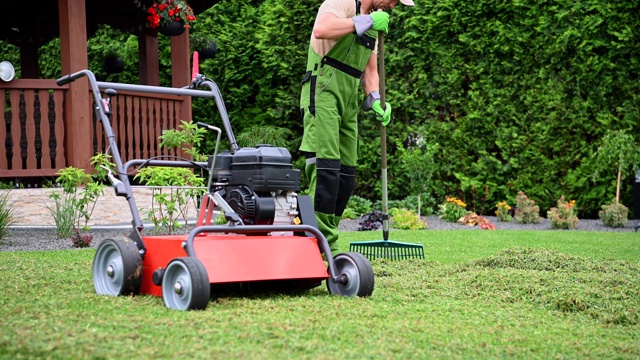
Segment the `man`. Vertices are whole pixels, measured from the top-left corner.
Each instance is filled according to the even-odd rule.
[[[301,109],[304,122],[304,133],[300,150],[306,153],[307,159],[305,173],[309,182],[309,190],[314,202],[315,213],[320,230],[328,240],[332,253],[337,253],[338,225],[355,185],[358,132],[357,114],[359,110],[358,89],[361,84],[366,96],[363,109],[374,111],[378,120],[385,126],[391,121],[391,108],[389,104],[380,104],[379,77],[377,70],[376,39],[378,31],[388,32],[389,16],[384,10],[392,9],[400,2],[408,6],[414,6],[413,0],[325,0],[318,11],[310,41],[307,64],[301,95]]]

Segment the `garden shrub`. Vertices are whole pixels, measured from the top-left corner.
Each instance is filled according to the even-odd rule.
[[[361,197],[357,195],[352,195],[349,200],[347,204],[347,209],[352,209],[356,216],[361,216],[372,211],[372,202],[365,198]]]
[[[376,210],[364,215],[361,220],[358,227],[357,231],[369,231],[376,230],[382,226],[383,218],[383,212]]]
[[[496,205],[496,209],[495,214],[496,214],[499,221],[504,222],[509,222],[513,219],[510,213],[512,208],[508,205],[506,201],[502,201],[497,204]]]
[[[9,226],[15,223],[13,204],[9,202],[9,192],[2,191],[4,192],[0,192],[0,240],[4,238],[10,234]]]
[[[341,217],[341,219],[353,219],[357,218],[357,215],[354,209],[350,208],[346,208],[343,213]]]
[[[388,208],[404,208],[413,211],[418,212],[418,195],[409,195],[402,199],[393,199],[388,201]],[[427,216],[431,215],[435,212],[433,208],[436,204],[436,201],[433,197],[421,196],[420,203],[421,203],[420,214],[422,216]],[[374,203],[374,208],[378,209],[382,208],[380,199]]]
[[[557,207],[553,207],[548,211],[547,216],[552,228],[557,229],[574,229],[578,226],[579,220],[576,213],[575,206],[575,200],[566,201],[564,196],[560,196],[562,197],[557,201]]]
[[[462,201],[454,197],[446,197],[446,200],[443,204],[439,205],[439,212],[438,210],[439,217],[449,222],[457,222],[461,218],[465,216],[468,212],[466,209],[466,204]]]
[[[93,235],[92,234],[84,233],[80,233],[80,230],[76,228],[74,233],[75,234],[71,236],[72,246],[76,248],[84,248],[89,247],[93,239]]]
[[[614,200],[609,204],[602,206],[602,210],[599,211],[599,217],[602,222],[607,226],[617,228],[626,226],[628,219],[628,208],[622,204],[618,203]]]
[[[524,194],[521,190],[516,197],[516,208],[514,214],[514,218],[518,223],[523,224],[527,224],[531,223],[535,224],[541,221],[539,214],[540,209],[538,205],[536,205],[534,200],[529,199],[527,195]]]
[[[426,228],[427,224],[421,220],[416,212],[406,209],[391,208],[390,212],[392,225],[395,229],[414,230],[421,230]]]
[[[489,220],[484,217],[479,215],[474,212],[469,212],[457,221],[457,223],[468,226],[474,226],[479,225],[480,229],[487,230],[494,230],[496,229],[495,225],[490,222]]]

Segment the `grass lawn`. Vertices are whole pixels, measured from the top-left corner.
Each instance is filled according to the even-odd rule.
[[[68,359],[104,358],[108,359],[217,358],[286,359],[310,358],[319,359],[517,358],[527,359],[572,358],[638,359],[640,355],[640,234],[568,231],[391,231],[391,240],[420,243],[425,246],[425,260],[391,261],[377,260],[372,262],[376,277],[376,289],[371,298],[348,298],[330,295],[323,286],[302,294],[265,294],[213,297],[206,311],[180,312],[165,308],[162,299],[150,296],[110,297],[95,296],[91,276],[91,266],[95,249],[37,252],[0,252],[0,276],[3,286],[0,296],[0,359],[41,358]],[[351,241],[380,239],[381,231],[344,233],[341,245],[345,251]]]

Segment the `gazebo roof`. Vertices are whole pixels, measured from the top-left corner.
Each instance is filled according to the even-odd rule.
[[[32,42],[39,46],[60,35],[58,9],[60,0],[22,0],[4,4],[0,13],[0,40],[19,46],[24,42]],[[112,27],[131,33],[138,33],[146,30],[146,9],[153,4],[154,0],[112,0],[106,1],[86,0],[87,23],[88,37],[97,29],[98,24],[107,24]],[[197,15],[221,1],[219,0],[189,0],[188,3]]]

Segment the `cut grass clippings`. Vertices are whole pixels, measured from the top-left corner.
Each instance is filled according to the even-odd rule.
[[[640,240],[636,233],[593,233],[573,231],[462,231],[392,231],[392,240],[424,244],[427,259],[402,261],[374,260],[376,288],[371,298],[348,298],[330,295],[323,286],[302,294],[249,294],[245,296],[213,297],[206,311],[180,312],[165,308],[162,299],[150,296],[108,297],[95,295],[91,277],[94,249],[0,253],[0,273],[4,286],[0,296],[0,359],[41,358],[67,359],[84,358],[236,358],[267,359],[280,358],[351,359],[480,358],[638,358],[640,354]],[[350,241],[377,240],[375,232],[344,233],[340,246],[346,250]]]

